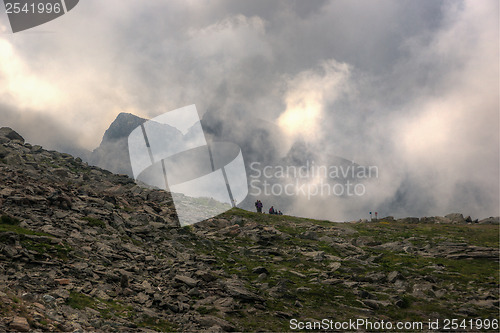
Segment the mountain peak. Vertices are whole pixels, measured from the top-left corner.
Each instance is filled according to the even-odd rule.
[[[102,140],[101,145],[107,141],[115,141],[122,138],[127,137],[133,129],[145,122],[146,120],[135,115],[130,113],[121,112],[112,123],[105,133]]]

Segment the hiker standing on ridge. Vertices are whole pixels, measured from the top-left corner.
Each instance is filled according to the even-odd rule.
[[[262,213],[262,209],[263,205],[261,201],[259,200],[258,199],[255,203],[255,206],[258,213]]]
[[[272,207],[269,209],[269,214],[275,214],[274,206],[270,206]]]

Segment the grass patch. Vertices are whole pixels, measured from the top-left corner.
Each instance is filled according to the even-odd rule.
[[[20,224],[20,220],[16,218],[12,217],[8,215],[4,215],[0,216],[0,224],[11,225],[18,225]]]
[[[91,308],[99,312],[104,319],[110,319],[114,317],[118,317],[132,319],[133,316],[134,318],[135,312],[132,306],[128,306],[124,305],[119,302],[112,300],[105,300],[98,298],[94,298],[84,294],[71,291],[68,299],[65,303],[75,309],[82,310],[86,308],[86,307]]]
[[[96,304],[96,300],[84,294],[71,291],[68,299],[66,302],[66,304],[75,309],[83,310],[87,307],[92,308],[94,308]]]
[[[58,258],[63,260],[67,260],[70,252],[73,250],[69,245],[63,244],[51,244],[41,241],[34,240],[30,239],[24,239],[20,242],[26,249],[34,251],[42,255],[47,255]]]
[[[382,221],[376,222],[354,224],[352,227],[357,230],[360,236],[371,236],[383,243],[400,240],[410,239],[411,243],[416,246],[424,246],[429,242],[436,243],[447,242],[465,242],[472,245],[499,248],[499,238],[498,225],[467,225],[445,224],[411,224],[407,223]]]
[[[53,237],[55,236],[46,233],[34,231],[29,229],[23,228],[15,225],[5,224],[0,224],[0,232],[13,232],[17,234],[26,235],[31,235],[42,236]]]
[[[34,251],[42,256],[42,257],[47,255],[59,258],[67,261],[69,253],[72,249],[69,245],[62,243],[56,244],[51,241],[56,237],[47,233],[39,232],[24,228],[19,226],[19,220],[3,214],[0,219],[0,242],[6,242],[11,238],[5,233],[10,232],[18,234],[21,245],[28,250]],[[29,236],[40,236],[38,237],[27,237]]]
[[[210,256],[216,260],[210,263],[213,269],[225,271],[221,275],[228,276],[235,275],[242,280],[246,289],[267,299],[265,312],[253,309],[249,312],[245,311],[250,305],[228,314],[226,319],[246,331],[262,330],[273,331],[289,330],[289,320],[284,318],[288,314],[299,319],[323,317],[341,320],[366,316],[366,311],[373,311],[373,318],[381,319],[426,321],[433,316],[442,318],[465,315],[458,314],[461,306],[470,302],[469,298],[494,289],[499,283],[497,262],[485,259],[461,260],[443,258],[431,251],[437,246],[447,247],[446,243],[464,243],[477,246],[498,247],[499,242],[498,225],[411,224],[392,221],[344,224],[293,217],[262,214],[234,208],[213,219],[224,219],[240,226],[242,233],[232,237],[218,237],[217,230],[222,227],[216,223],[207,238],[197,236],[196,225],[181,230],[182,236],[178,241],[198,254]],[[368,236],[376,242],[406,242],[417,252],[385,249],[364,245],[361,252],[356,250],[350,245],[359,236]],[[334,271],[329,267],[332,262],[328,257],[316,260],[303,254],[312,251],[320,251],[342,258],[341,267]],[[370,309],[360,294],[360,290],[370,291],[373,300],[384,301],[377,309]],[[302,238],[301,234],[310,230],[314,231],[319,239],[323,236],[331,237],[333,242]],[[403,276],[402,284],[396,284],[385,279],[391,271],[399,271]],[[270,274],[258,279],[258,274],[251,271],[258,266],[264,266]],[[490,317],[497,309],[477,309],[477,316]],[[290,236],[283,237],[274,234],[269,225]],[[209,305],[196,310],[202,315],[211,311]],[[302,307],[295,305],[298,300]]]
[[[101,220],[96,218],[88,217],[83,217],[82,220],[87,221],[89,226],[96,227],[105,228],[105,223]]]
[[[54,237],[54,236],[47,233],[39,232],[35,231],[25,228],[19,226],[20,222],[19,219],[11,217],[7,215],[2,215],[0,218],[0,232],[13,232],[17,234],[24,235],[30,235],[41,236]],[[0,234],[0,238],[1,240],[1,236]]]

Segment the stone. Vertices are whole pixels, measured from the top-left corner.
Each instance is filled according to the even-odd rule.
[[[405,217],[407,218],[399,219],[398,218],[398,222],[410,224],[418,224],[420,220],[419,218],[415,217]]]
[[[300,238],[312,240],[318,240],[318,234],[314,231],[305,231],[299,235]]]
[[[225,288],[228,293],[233,297],[241,299],[245,301],[254,302],[259,301],[259,302],[263,301],[262,298],[255,294],[256,293],[251,292],[237,282],[233,280],[228,280],[225,284]]]
[[[16,132],[10,128],[8,127],[3,127],[1,128],[0,129],[0,137],[2,137],[6,138],[10,140],[15,140],[19,141],[24,144],[24,138]]]
[[[128,276],[124,274],[122,274],[120,278],[120,284],[121,288],[125,288],[124,289],[129,287],[129,283]]]
[[[260,266],[255,268],[252,270],[252,273],[257,274],[263,274],[261,273],[269,274],[268,270],[264,267]]]
[[[382,243],[381,242],[377,240],[376,241],[374,237],[370,236],[359,236],[361,237],[354,238],[351,244],[359,247],[370,246],[374,246],[379,245]]]
[[[373,297],[373,295],[367,291],[365,290],[360,290],[359,293],[358,293],[361,298],[366,299],[372,299]]]
[[[71,283],[70,279],[65,278],[61,278],[59,279],[54,279],[54,283],[55,282],[60,285],[67,285]]]
[[[387,280],[389,283],[393,283],[397,281],[398,280],[404,280],[404,278],[401,274],[400,272],[396,271],[391,271],[387,276]]]
[[[142,304],[146,303],[149,299],[149,296],[144,293],[143,294],[142,292],[138,294],[135,298],[138,303]]]
[[[45,295],[41,298],[45,301],[44,302],[48,303],[52,303],[56,300],[55,299],[53,296],[49,295]]]
[[[379,304],[375,301],[374,300],[366,299],[367,300],[363,300],[362,303],[368,307],[373,309],[376,310],[379,308]]]
[[[183,283],[188,286],[191,287],[195,287],[198,283],[198,281],[192,278],[185,276],[180,275],[176,275],[174,278],[175,281]]]
[[[224,331],[233,331],[236,329],[235,328],[232,324],[225,320],[224,319],[213,316],[205,316],[198,319],[198,323],[203,327],[210,327],[217,326],[221,327]]]
[[[0,159],[4,158],[5,157],[9,154],[9,151],[4,147],[0,143]]]
[[[464,220],[463,214],[457,213],[453,213],[445,216],[445,218],[448,218],[453,223],[459,223],[461,224],[466,223],[465,218]]]
[[[310,252],[307,252],[303,253],[304,256],[312,258],[315,261],[321,261],[325,259],[325,252],[323,251],[314,251]]]
[[[328,267],[330,270],[330,272],[334,272],[340,268],[341,267],[341,263],[339,262],[333,262],[329,264]]]
[[[9,328],[14,331],[24,332],[28,332],[30,330],[30,326],[26,318],[17,316],[16,317],[15,316],[10,324],[9,323]]]
[[[53,174],[59,177],[64,178],[68,178],[69,174],[67,170],[62,168],[57,168],[52,171]]]
[[[479,224],[487,224],[496,225],[500,224],[500,217],[490,217],[478,221]]]

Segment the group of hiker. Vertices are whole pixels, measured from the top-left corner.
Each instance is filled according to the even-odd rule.
[[[258,213],[262,213],[263,204],[262,203],[260,200],[258,200],[255,202],[255,206]],[[274,206],[271,206],[269,210],[269,214],[279,215],[283,215],[283,214],[279,209],[279,211],[275,209],[274,210]]]

